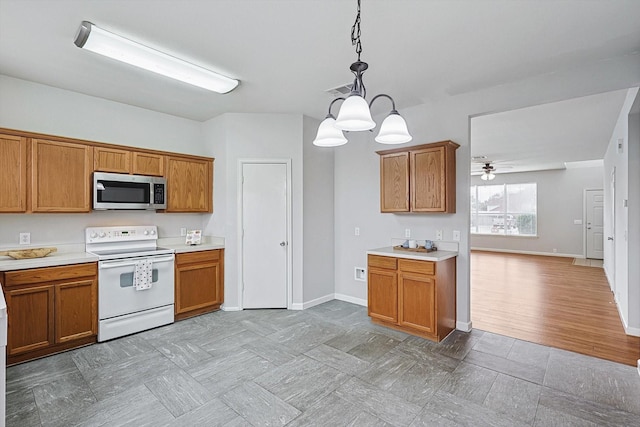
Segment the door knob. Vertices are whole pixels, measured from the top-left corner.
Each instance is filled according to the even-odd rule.
[[[593,227],[588,226],[590,227],[587,227],[587,229],[591,229]]]
[[[612,238],[614,237],[608,237],[607,239],[611,241],[615,240]]]
[[[284,241],[280,242],[280,246],[284,247],[285,245],[286,247],[286,243],[287,242]]]

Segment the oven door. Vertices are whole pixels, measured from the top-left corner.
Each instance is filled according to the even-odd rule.
[[[102,320],[150,309],[174,304],[174,254],[163,255],[115,260],[99,261],[98,265],[99,301],[98,311],[99,319]],[[137,261],[150,260],[152,264],[152,273],[153,277],[151,289],[136,290],[133,285],[133,278]]]

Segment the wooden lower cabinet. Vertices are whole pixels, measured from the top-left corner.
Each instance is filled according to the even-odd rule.
[[[179,320],[219,309],[224,300],[224,249],[218,249],[176,254],[175,281],[175,319]]]
[[[90,343],[96,342],[97,330],[97,263],[90,263],[77,265],[11,271],[4,273],[3,284],[8,316],[7,363],[12,364],[32,359]]]
[[[437,341],[441,341],[455,328],[456,316],[456,257],[437,262],[405,259],[389,256],[368,255],[368,313],[374,322],[386,326]]]

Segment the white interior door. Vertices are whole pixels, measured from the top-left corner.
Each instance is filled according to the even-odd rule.
[[[604,229],[603,225],[604,195],[602,190],[586,190],[586,239],[587,243],[586,254],[586,258],[597,259],[603,259],[604,253]]]
[[[287,253],[288,249],[287,234],[287,163],[243,163],[242,168],[242,217],[243,237],[242,246],[243,308],[287,308]]]

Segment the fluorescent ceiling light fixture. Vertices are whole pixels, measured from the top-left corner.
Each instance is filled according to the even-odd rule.
[[[74,42],[77,46],[122,62],[199,87],[219,93],[228,93],[238,85],[239,81],[222,75],[156,50],[100,28],[87,21],[83,21],[79,29]]]

